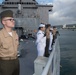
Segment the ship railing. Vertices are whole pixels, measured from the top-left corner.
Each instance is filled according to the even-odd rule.
[[[59,40],[58,37],[55,41],[54,46],[53,44],[53,49],[49,57],[50,58],[42,57],[37,57],[37,58],[34,62],[34,67],[35,71],[34,75],[60,75],[60,51]]]
[[[53,50],[49,57],[49,58],[45,67],[41,75],[60,75],[60,51],[59,42],[58,38],[57,38],[54,45],[53,46]]]

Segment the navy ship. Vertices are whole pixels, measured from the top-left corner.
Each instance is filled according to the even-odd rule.
[[[19,35],[19,38],[23,33],[25,36],[26,32],[28,34],[32,33],[33,35],[35,31],[36,32],[38,28],[38,25],[41,23],[45,23],[45,24],[49,23],[49,12],[53,10],[52,9],[53,5],[45,5],[37,4],[39,3],[35,0],[3,0],[2,4],[0,4],[0,12],[8,9],[12,10],[14,12],[14,16],[16,20],[16,24],[15,28],[17,31]],[[2,27],[1,24],[0,27]]]
[[[14,12],[14,15],[16,23],[15,28],[20,38],[23,35],[33,34],[34,35],[37,30],[40,23],[45,23],[45,24],[49,23],[49,12],[51,12],[53,7],[53,5],[44,5],[40,4],[35,0],[3,0],[2,4],[0,4],[0,12],[2,12],[2,11],[10,9],[11,10]],[[28,40],[20,41],[20,45],[19,47],[21,48],[18,48],[23,50],[18,51],[20,52],[21,51],[22,55],[19,59],[20,59],[20,75],[60,75],[60,50],[58,38],[57,38],[55,43],[53,47],[53,50],[49,57],[50,58],[44,57],[37,57],[37,52],[34,38],[33,40]],[[1,22],[0,24],[0,28],[2,28]]]

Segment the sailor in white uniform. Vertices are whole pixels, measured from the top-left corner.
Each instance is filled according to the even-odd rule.
[[[38,56],[44,56],[45,49],[46,43],[46,37],[44,32],[45,30],[45,25],[44,24],[40,24],[39,27],[39,29],[37,33],[36,45],[37,45]]]

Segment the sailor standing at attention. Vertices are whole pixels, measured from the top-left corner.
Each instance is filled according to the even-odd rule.
[[[44,24],[40,24],[39,27],[39,29],[37,33],[36,45],[37,45],[38,56],[44,56],[45,49],[46,43],[46,36],[44,32],[45,30],[45,25]]]
[[[19,45],[18,41],[18,37],[17,33],[13,30],[12,29],[15,25],[15,21],[13,17],[13,12],[10,10],[6,10],[0,13],[0,20],[3,26],[3,28],[4,29],[0,30],[0,75],[19,75],[19,61],[17,55],[17,53],[18,43]]]

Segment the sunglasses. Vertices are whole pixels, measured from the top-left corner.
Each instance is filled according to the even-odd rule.
[[[6,19],[3,21],[9,21],[7,20],[11,21],[15,21],[15,19],[13,18],[9,18],[11,19]]]

